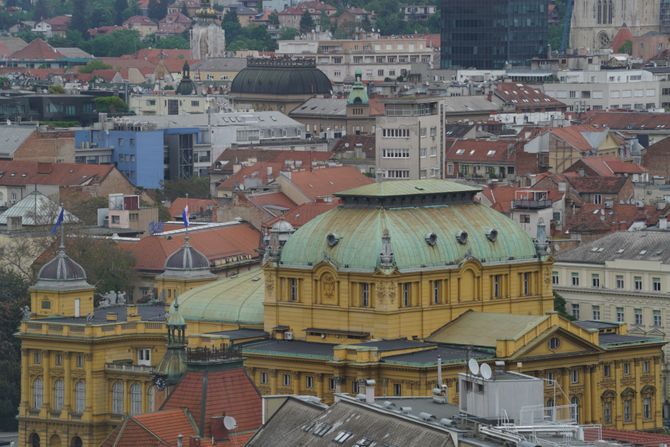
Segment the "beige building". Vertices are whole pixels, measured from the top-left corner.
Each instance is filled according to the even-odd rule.
[[[660,25],[661,0],[628,0],[624,1],[608,0],[576,0],[574,6],[571,22],[570,43],[571,48],[588,48],[592,49],[609,48],[614,36],[622,25],[626,24],[634,36],[639,36],[651,31],[659,31]]]
[[[428,44],[425,37],[382,37],[375,34],[359,40],[295,40],[278,42],[279,48],[275,53],[288,56],[315,57],[317,67],[327,75],[331,82],[335,83],[352,82],[355,78],[356,69],[362,70],[363,79],[367,81],[379,82],[388,79],[395,80],[399,77],[407,75],[411,70],[412,64],[425,63],[432,67],[435,51]]]
[[[670,231],[639,231],[613,233],[572,250],[557,254],[553,267],[552,280],[554,290],[568,302],[568,310],[576,319],[627,324],[630,335],[653,336],[669,340],[670,306],[668,301],[670,288]],[[670,392],[668,358],[669,350],[665,345],[666,361],[663,373],[665,382],[664,387],[666,399]]]
[[[207,112],[211,104],[214,102],[212,98],[199,96],[187,96],[174,94],[168,95],[163,94],[157,95],[152,94],[150,95],[132,95],[129,99],[129,107],[131,111],[138,115],[158,115],[163,116],[167,115],[194,114],[203,114]]]
[[[384,102],[384,115],[377,118],[376,133],[376,169],[378,176],[384,179],[400,179],[443,178],[444,154],[444,127],[445,121],[444,100],[438,98],[422,97],[390,99]]]

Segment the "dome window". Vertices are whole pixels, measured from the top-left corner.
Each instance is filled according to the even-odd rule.
[[[461,244],[467,244],[468,234],[466,231],[461,231],[456,233],[456,237],[457,241]]]
[[[486,236],[491,242],[495,242],[497,238],[498,234],[498,231],[495,229],[491,229],[487,231]]]
[[[428,245],[431,246],[431,247],[436,245],[437,240],[437,236],[435,233],[431,232],[430,232],[425,235],[425,240]]]
[[[329,233],[326,237],[326,239],[328,246],[332,248],[338,244],[341,237],[333,233]]]

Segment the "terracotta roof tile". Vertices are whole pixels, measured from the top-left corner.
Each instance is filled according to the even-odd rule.
[[[575,125],[571,126],[552,128],[551,133],[558,138],[564,141],[576,149],[582,152],[586,152],[594,149],[589,141],[585,137],[583,133],[590,132],[598,132],[603,130],[590,125]]]
[[[178,435],[182,434],[185,439],[197,434],[196,428],[193,421],[187,412],[182,409],[172,409],[153,413],[149,413],[136,416],[133,419],[141,425],[171,446],[176,446]]]
[[[204,254],[212,264],[234,256],[247,255],[257,259],[261,237],[260,233],[248,223],[240,223],[238,224],[199,229],[195,227],[189,231],[190,244]],[[146,237],[137,242],[119,241],[119,247],[132,253],[135,258],[135,269],[142,271],[163,271],[166,258],[183,245],[185,235],[183,232],[166,236],[155,235]]]
[[[504,82],[497,85],[495,91],[495,95],[503,101],[508,104],[514,105],[518,109],[524,109],[529,108],[536,109],[540,108],[544,109],[548,108],[559,109],[566,109],[567,105],[556,99],[545,94],[539,89],[528,85],[511,82]]]
[[[322,197],[326,197],[345,190],[369,184],[374,183],[374,180],[362,174],[358,168],[351,166],[343,166],[339,167],[320,168],[309,171],[299,171],[291,173],[291,183],[295,186],[306,196],[312,201]]]
[[[272,206],[290,209],[295,208],[296,204],[291,200],[282,192],[270,192],[264,193],[253,194],[245,196],[246,200],[258,207]]]
[[[613,38],[611,42],[610,48],[615,52],[619,51],[624,44],[628,41],[633,42],[633,35],[629,28],[624,24],[616,33]]]
[[[84,186],[99,183],[107,177],[115,168],[111,165],[74,164],[68,163],[47,163],[28,161],[0,161],[0,185],[23,185],[34,184],[68,186]]]
[[[22,49],[17,51],[10,55],[9,59],[14,60],[55,60],[64,59],[63,55],[50,45],[41,39],[38,38],[29,43],[27,46]]]
[[[278,175],[283,166],[283,163],[277,162],[260,162],[249,166],[243,166],[235,173],[218,185],[218,190],[228,191],[232,191],[236,189],[245,189],[245,184],[251,181],[258,182],[258,187],[266,185],[275,179]],[[268,169],[272,169],[270,175],[268,175]]]
[[[470,139],[466,140],[456,139],[446,139],[446,157],[448,161],[459,162],[459,161],[476,162],[484,162],[513,163],[514,159],[516,141],[512,140],[480,140]]]
[[[595,176],[590,176],[568,175],[566,173],[565,177],[572,187],[580,193],[592,193],[617,194],[624,186],[629,178],[623,177],[609,176],[605,177]]]
[[[317,216],[338,206],[340,202],[338,199],[331,202],[324,202],[306,203],[292,209],[281,216],[264,223],[263,226],[269,228],[276,222],[280,220],[284,220],[290,223],[296,229],[305,224]]]
[[[651,130],[655,129],[662,130],[670,130],[670,114],[666,113],[636,112],[632,111],[590,111],[583,115],[583,122],[601,127],[607,127],[611,129],[622,130]]]
[[[616,157],[608,156],[610,157],[585,157],[576,162],[564,172],[578,172],[580,168],[585,168],[591,171],[588,175],[611,176],[618,174],[641,174],[647,172],[645,168],[635,163],[624,161]]]
[[[667,209],[659,210],[654,206],[645,206],[641,207],[631,204],[625,204],[613,203],[611,207],[587,203],[583,203],[574,213],[566,211],[566,227],[573,233],[603,233],[627,230],[634,222],[644,222],[647,226],[657,224],[659,217],[668,213]]]

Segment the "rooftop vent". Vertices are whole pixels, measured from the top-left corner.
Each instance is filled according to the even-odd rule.
[[[457,241],[461,244],[467,244],[468,234],[466,231],[461,231],[456,233],[456,237]]]
[[[430,246],[435,246],[437,241],[437,236],[435,233],[431,232],[426,234],[425,239],[426,243]]]
[[[326,240],[329,247],[333,247],[338,244],[341,237],[333,233],[329,233],[326,237]]]

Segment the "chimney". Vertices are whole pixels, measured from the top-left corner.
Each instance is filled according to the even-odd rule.
[[[375,386],[376,382],[372,379],[368,379],[365,383],[365,399],[366,403],[371,404],[375,403]]]
[[[183,435],[180,433],[177,438],[177,447],[183,447]]]
[[[661,217],[659,220],[658,225],[659,229],[663,230],[667,230],[668,228],[668,222],[667,217]]]
[[[491,90],[490,89],[487,95],[487,101],[492,102],[492,96],[493,94]]]
[[[437,386],[441,388],[442,384],[442,361],[441,356],[438,356],[437,367]]]

